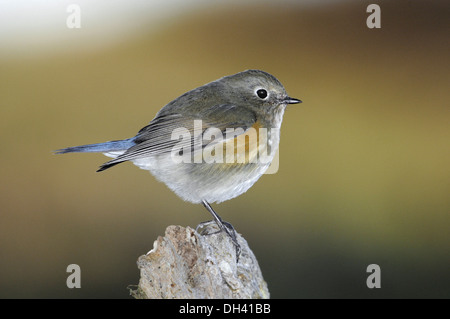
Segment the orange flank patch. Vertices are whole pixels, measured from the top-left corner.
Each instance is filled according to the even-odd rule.
[[[223,146],[223,152],[226,164],[233,164],[256,163],[259,149],[260,131],[262,127],[260,122],[256,122],[253,126],[249,128],[246,132],[238,136],[233,139],[227,141]]]

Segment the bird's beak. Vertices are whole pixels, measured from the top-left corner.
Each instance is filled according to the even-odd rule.
[[[283,101],[284,103],[289,104],[295,104],[302,103],[302,101],[298,99],[289,97],[286,97]]]

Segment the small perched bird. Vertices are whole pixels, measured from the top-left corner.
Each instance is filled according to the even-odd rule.
[[[158,180],[163,182],[182,199],[194,203],[202,203],[211,214],[221,231],[225,231],[232,240],[239,256],[240,249],[233,226],[222,220],[209,203],[219,203],[236,197],[247,191],[261,176],[271,164],[279,144],[279,131],[287,104],[301,103],[301,101],[288,96],[283,86],[274,76],[259,70],[248,70],[233,75],[227,76],[189,91],[164,106],[150,123],[139,131],[136,136],[128,139],[65,148],[56,151],[57,154],[76,152],[100,152],[114,158],[100,166],[99,171],[105,170],[125,161],[130,161],[142,169],[149,170]]]

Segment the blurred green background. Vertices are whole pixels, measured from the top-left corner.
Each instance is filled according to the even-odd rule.
[[[186,91],[225,75],[252,68],[262,69],[278,77],[290,95],[304,101],[287,109],[281,133],[279,173],[262,177],[246,194],[214,207],[223,218],[231,223],[248,241],[258,259],[272,298],[450,298],[450,89],[449,1],[375,1],[381,8],[381,30],[366,27],[368,1],[190,2],[175,2],[157,18],[161,2],[147,2],[146,7],[117,14],[119,2],[97,2],[95,15],[93,5],[81,0],[81,29],[66,28],[68,1],[50,2],[45,6],[24,6],[22,13],[30,17],[30,27],[17,31],[20,19],[3,20],[0,47],[0,127],[1,131],[0,202],[0,298],[130,298],[126,287],[139,281],[136,259],[151,249],[154,241],[171,224],[194,226],[210,217],[202,206],[184,202],[149,174],[127,163],[98,174],[96,168],[109,159],[100,154],[52,155],[52,149],[131,137],[151,120],[162,106]],[[56,14],[55,41],[47,41],[40,28],[47,21],[43,15],[53,4]],[[81,266],[81,289],[66,288],[66,266],[73,263]],[[377,263],[381,268],[381,289],[366,288],[366,266]],[[12,1],[0,3],[4,15]]]

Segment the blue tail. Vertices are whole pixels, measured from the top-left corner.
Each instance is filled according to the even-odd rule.
[[[111,141],[103,143],[91,144],[72,147],[65,148],[61,149],[55,151],[55,154],[61,154],[79,152],[98,152],[102,153],[114,151],[123,151],[135,145],[134,136],[133,138],[122,140],[115,141]]]

